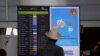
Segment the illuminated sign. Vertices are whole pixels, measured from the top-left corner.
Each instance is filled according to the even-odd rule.
[[[59,28],[57,29],[59,30],[57,30],[60,35],[61,33],[61,39],[58,40],[56,44],[59,46],[61,46],[64,50],[64,52],[65,56],[80,56],[80,52],[79,48],[80,50],[79,39],[79,7],[50,7],[50,26],[51,26],[58,23],[58,22],[62,22],[66,23]]]

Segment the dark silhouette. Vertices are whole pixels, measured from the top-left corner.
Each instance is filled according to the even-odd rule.
[[[40,52],[40,56],[64,56],[63,48],[61,48],[61,47],[56,45],[56,41],[60,39],[61,37],[61,36],[57,31],[57,29],[63,25],[65,25],[65,22],[63,20],[62,22],[58,22],[58,23],[52,26],[50,32],[46,32],[45,34],[48,39],[47,44],[46,46],[41,47]]]
[[[41,48],[41,56],[64,56],[64,53],[62,48],[56,45],[56,41],[58,40],[55,40],[49,39],[49,41],[47,45]]]
[[[6,56],[7,54],[5,50],[4,49],[0,49],[0,56]]]

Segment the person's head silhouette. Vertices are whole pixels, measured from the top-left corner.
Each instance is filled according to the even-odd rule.
[[[5,50],[4,49],[0,49],[0,56],[6,56],[7,54]]]
[[[45,35],[50,39],[54,40],[58,40],[62,37],[61,36],[58,32],[57,29],[65,25],[65,22],[62,20],[61,20],[55,24],[51,26],[50,32],[46,32]]]

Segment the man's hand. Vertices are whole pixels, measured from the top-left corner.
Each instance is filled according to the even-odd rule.
[[[57,30],[60,26],[61,27],[65,26],[65,23],[62,19],[61,21],[57,21],[57,24],[53,25],[51,28],[51,32],[57,32]]]

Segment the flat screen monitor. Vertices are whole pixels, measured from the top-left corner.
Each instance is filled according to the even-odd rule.
[[[60,26],[57,30],[57,31],[61,36],[61,38],[57,41],[56,45],[57,45],[63,48],[64,52],[64,56],[80,56],[80,44],[79,40],[80,42],[79,31],[79,7],[50,7],[50,27],[51,27],[56,24],[62,23],[64,24]]]
[[[45,35],[45,32],[48,32],[50,27],[49,26],[49,6],[18,6],[17,11],[18,9],[17,13],[18,21],[18,56],[39,56],[39,52],[38,51],[42,46],[46,45],[47,39]]]

